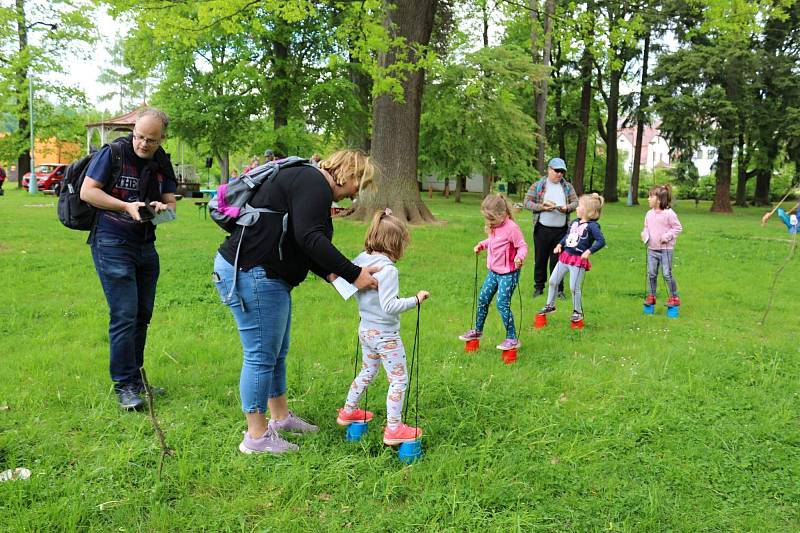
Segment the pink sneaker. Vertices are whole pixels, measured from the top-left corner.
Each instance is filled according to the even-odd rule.
[[[411,427],[405,424],[400,424],[399,426],[393,429],[386,427],[384,431],[384,444],[392,446],[407,442],[412,442],[417,440],[422,436],[423,432],[421,428]]]
[[[482,332],[478,331],[474,329],[470,329],[465,333],[459,336],[459,339],[463,341],[476,340],[482,338]]]
[[[373,413],[371,412],[360,409],[356,409],[349,413],[342,408],[338,409],[337,424],[343,426],[347,426],[355,422],[370,422],[373,418]]]
[[[504,350],[502,351],[518,348],[522,345],[521,344],[518,339],[506,339],[495,347],[499,350]]]

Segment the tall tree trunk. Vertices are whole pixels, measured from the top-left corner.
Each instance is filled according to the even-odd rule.
[[[616,143],[619,106],[619,89],[622,73],[622,69],[613,69],[610,74],[609,84],[608,115],[606,125],[606,171],[605,175],[603,196],[606,202],[617,202],[619,198],[617,189],[618,179],[618,151]]]
[[[537,143],[537,161],[536,166],[541,175],[545,172],[546,123],[547,99],[549,80],[549,75],[540,81],[535,100],[536,115],[539,135]],[[550,61],[552,41],[552,17],[555,7],[555,0],[545,0],[545,12],[543,32],[544,36],[544,41],[541,64],[548,68],[550,67]]]
[[[745,140],[743,123],[741,123],[738,139],[737,170],[737,181],[736,200],[735,205],[738,207],[747,207],[746,190],[748,177],[747,172],[747,160],[745,157]]]
[[[769,196],[771,179],[772,173],[771,169],[765,168],[759,168],[756,174],[756,184],[753,205],[764,206],[770,205]]]
[[[28,68],[20,67],[16,72],[17,83],[16,88],[18,134],[23,139],[29,135],[28,106],[28,86],[29,80]],[[28,44],[27,25],[24,0],[16,0],[16,16],[18,40],[18,48],[20,57],[26,57],[26,51]],[[32,171],[29,146],[18,154],[17,167],[17,187],[22,189],[22,178],[25,173]],[[29,60],[24,64],[29,65]],[[31,179],[35,179],[32,173]]]
[[[485,48],[489,46],[489,19],[488,0],[483,0],[481,7],[482,12],[483,32],[482,34],[483,46]]]
[[[758,169],[756,176],[756,183],[753,204],[760,206],[767,206],[771,205],[770,198],[771,179],[775,161],[779,152],[779,148],[776,137],[768,141],[765,146],[766,156],[766,161],[763,167]]]
[[[710,210],[713,212],[719,212],[728,213],[732,212],[732,208],[730,198],[730,194],[732,167],[735,140],[729,132],[734,131],[736,124],[726,123],[721,123],[720,128],[723,133],[723,137],[718,148],[718,153],[717,166],[715,174],[716,178],[716,190],[714,200]]]
[[[647,106],[646,88],[647,82],[648,67],[650,40],[650,33],[649,28],[645,36],[643,55],[639,107],[637,111],[637,125],[633,164],[631,180],[632,200],[632,205],[639,205],[638,192],[640,172],[644,123],[645,119],[644,110]]]
[[[553,73],[554,79],[555,98],[554,107],[556,124],[558,125],[556,134],[559,148],[559,157],[567,161],[566,146],[566,123],[563,119],[563,107],[562,103],[563,89],[563,83],[562,78],[558,74],[563,66],[562,60],[561,47],[557,42]]]
[[[214,152],[218,164],[220,168],[220,183],[227,183],[230,176],[229,167],[230,169],[230,160],[229,155],[231,154],[227,151],[222,152],[215,150]]]
[[[576,150],[576,156],[572,183],[579,195],[584,193],[585,171],[592,98],[592,70],[593,60],[590,48],[587,44],[584,49],[580,62],[580,74],[582,82],[580,113],[580,122]]]
[[[373,109],[373,130],[371,155],[378,169],[375,180],[377,187],[362,194],[353,216],[362,220],[367,219],[376,210],[390,207],[398,217],[413,223],[434,222],[434,218],[420,197],[417,179],[421,101],[424,84],[424,70],[416,68],[405,72],[405,78],[402,82],[404,102],[397,102],[388,93],[375,98]],[[407,46],[402,48],[393,47],[378,56],[379,67],[389,69],[398,62],[409,62],[416,65],[418,59],[413,49],[415,45],[428,45],[431,35],[437,0],[393,0],[389,5],[383,24],[393,38],[403,38]]]
[[[273,56],[272,61],[274,74],[273,79],[284,83],[292,78],[288,72],[288,57],[289,51],[286,44],[277,39],[273,41]],[[273,92],[273,102],[274,130],[277,130],[288,125],[289,103],[289,98],[290,92],[287,90],[277,90]],[[286,154],[284,147],[284,156]]]
[[[366,72],[357,58],[351,55],[348,69],[350,80],[353,84],[353,89],[361,108],[359,116],[363,113],[363,121],[359,120],[361,127],[355,128],[351,131],[346,132],[346,141],[348,146],[358,148],[367,153],[370,153],[371,141],[369,134],[369,128],[366,126],[369,120],[369,114],[371,103],[372,78]]]
[[[465,177],[460,175],[456,178],[455,200],[456,204],[461,202],[461,195],[463,188]]]

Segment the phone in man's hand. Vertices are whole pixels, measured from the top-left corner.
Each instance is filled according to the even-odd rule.
[[[139,215],[142,222],[146,222],[151,220],[154,218],[155,214],[154,210],[149,206],[140,206],[138,209]]]

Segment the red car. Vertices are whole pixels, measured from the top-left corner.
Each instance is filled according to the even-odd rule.
[[[46,163],[37,165],[36,170],[37,187],[41,190],[50,189],[54,189],[58,183],[62,181],[64,177],[67,165],[56,163]],[[23,175],[22,186],[26,189],[29,184],[30,172]]]

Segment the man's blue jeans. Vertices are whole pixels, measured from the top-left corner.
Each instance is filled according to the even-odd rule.
[[[127,384],[136,384],[141,382],[139,368],[143,366],[144,352],[148,327],[153,311],[157,282],[160,270],[159,259],[154,243],[137,244],[111,237],[96,235],[92,243],[92,254],[96,270],[100,279],[109,307],[110,374],[117,387]]]
[[[229,307],[237,323],[243,350],[243,364],[240,377],[240,394],[244,413],[267,413],[267,399],[279,397],[286,393],[286,372],[285,359],[290,345],[291,303],[291,286],[282,280],[268,278],[263,268],[259,266],[247,271],[238,271],[235,289],[228,300],[234,281],[234,267],[219,254],[215,258],[213,279],[223,304]]]

